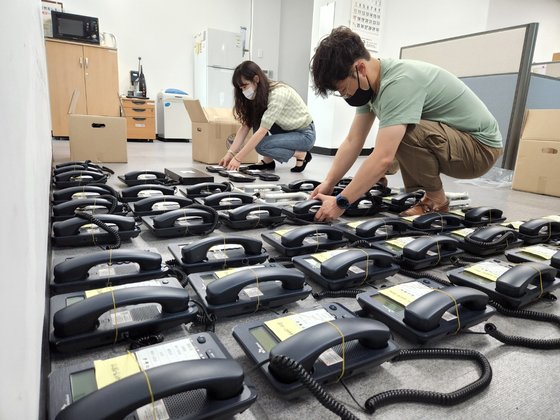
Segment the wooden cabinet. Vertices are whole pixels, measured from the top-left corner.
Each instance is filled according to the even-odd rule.
[[[72,95],[75,90],[79,90],[79,98],[74,112],[78,114],[113,116],[120,116],[120,110],[118,76],[118,64],[117,53],[116,49],[57,40],[46,40],[46,50],[53,136],[64,137],[69,135],[68,122],[67,116]]]
[[[149,100],[137,98],[122,98],[123,111],[127,121],[127,139],[136,139],[155,140],[155,104],[153,100]]]

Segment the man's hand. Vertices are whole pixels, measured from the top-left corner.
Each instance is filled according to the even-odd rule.
[[[336,203],[336,199],[334,196],[318,193],[320,194],[316,194],[314,198],[318,199],[322,201],[322,205],[315,215],[315,221],[331,221],[341,216],[344,212],[344,210],[339,208]]]
[[[326,195],[330,195],[334,189],[334,186],[330,186],[332,185],[323,182],[315,188],[312,192],[309,199],[313,199],[318,198],[317,195],[322,194]]]

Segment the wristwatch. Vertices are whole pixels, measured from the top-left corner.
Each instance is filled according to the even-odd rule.
[[[351,204],[350,203],[347,198],[346,198],[340,194],[339,193],[336,197],[336,203],[339,208],[343,210],[345,210],[349,208]]]

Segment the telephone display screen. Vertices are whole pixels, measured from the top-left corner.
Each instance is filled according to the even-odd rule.
[[[404,310],[404,306],[403,306],[389,298],[385,296],[379,294],[375,294],[377,295],[372,296],[372,299],[379,302],[389,310],[395,312],[403,311]]]
[[[250,332],[257,341],[264,349],[265,351],[269,352],[278,342],[267,329],[263,326],[259,326],[249,330]]]
[[[66,306],[69,306],[73,304],[81,301],[85,299],[84,298],[83,296],[74,296],[66,299]]]
[[[71,386],[72,398],[73,402],[74,402],[93,392],[97,390],[97,385],[95,377],[95,371],[93,368],[73,373],[70,376],[70,382]]]

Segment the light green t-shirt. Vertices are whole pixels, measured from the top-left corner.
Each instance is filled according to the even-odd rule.
[[[416,124],[422,119],[441,122],[460,131],[469,133],[476,139],[489,147],[502,148],[502,137],[496,120],[481,100],[458,78],[444,69],[428,63],[412,60],[390,59],[380,59],[381,75],[379,92],[374,101],[358,108],[357,113],[374,112],[379,119],[379,128],[395,125],[406,124]]]

